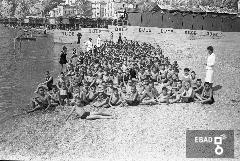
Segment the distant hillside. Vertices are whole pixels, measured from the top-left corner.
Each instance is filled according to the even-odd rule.
[[[62,2],[65,2],[62,0],[2,0],[0,1],[1,3],[0,7],[1,13],[0,11],[1,16],[6,17],[12,16],[19,17],[23,17],[26,15],[38,15],[42,13],[46,13],[48,12]]]
[[[210,12],[208,11],[221,12],[236,13],[238,8],[238,0],[132,0],[132,2],[134,1],[138,5],[140,9],[146,9],[149,4],[156,2],[161,5],[163,6],[167,6],[172,8],[184,10],[198,10],[205,11]]]

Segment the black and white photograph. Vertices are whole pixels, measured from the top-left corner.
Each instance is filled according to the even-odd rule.
[[[7,161],[240,161],[240,0],[0,0],[0,160]]]

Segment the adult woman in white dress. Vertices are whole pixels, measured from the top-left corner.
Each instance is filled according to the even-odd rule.
[[[206,73],[205,82],[208,82],[212,88],[213,82],[213,76],[214,70],[215,60],[216,58],[214,53],[213,52],[214,50],[212,46],[210,46],[207,48],[208,52],[209,55],[207,59],[206,69]]]

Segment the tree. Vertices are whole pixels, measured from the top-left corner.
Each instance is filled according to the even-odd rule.
[[[24,1],[22,1],[18,3],[16,9],[15,10],[14,17],[19,18],[17,19],[22,18],[27,14],[28,9],[27,11],[27,9],[26,4],[25,6]]]
[[[46,0],[42,2],[42,4],[44,7],[44,13],[47,13],[51,10],[59,5],[59,4],[65,2],[62,0]]]
[[[82,15],[86,17],[91,17],[93,15],[92,10],[92,3],[88,0],[77,0],[76,3],[77,7],[81,14]]]
[[[11,17],[13,13],[12,11],[13,7],[13,6],[12,2],[7,0],[3,0],[2,3],[0,11],[1,11],[1,16],[4,17]]]

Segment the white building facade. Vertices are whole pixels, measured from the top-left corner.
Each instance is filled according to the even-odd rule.
[[[75,4],[76,2],[76,0],[65,0],[65,5],[70,5],[70,6]]]

